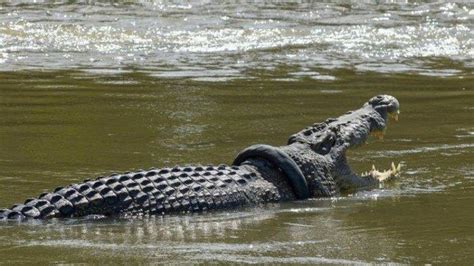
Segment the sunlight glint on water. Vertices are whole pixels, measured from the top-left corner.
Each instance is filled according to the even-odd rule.
[[[228,76],[225,70],[232,71],[231,77],[247,77],[246,71],[257,68],[273,68],[283,65],[289,65],[307,72],[306,68],[319,69],[325,71],[337,68],[348,68],[360,71],[374,71],[386,73],[405,72],[450,76],[464,74],[463,67],[472,66],[474,51],[472,21],[474,16],[473,5],[466,2],[438,4],[375,5],[369,2],[365,4],[320,3],[296,5],[284,4],[241,4],[216,5],[197,1],[189,5],[160,5],[153,2],[142,3],[81,5],[73,4],[5,6],[0,10],[2,17],[0,24],[0,69],[6,70],[54,68],[111,69],[118,71],[129,68],[140,68],[164,77],[171,70],[170,77],[176,77],[176,70],[184,72],[179,77],[188,76],[192,78],[207,77],[209,72],[219,69],[224,72],[210,75],[215,78]],[[445,60],[451,60],[450,67],[441,69],[431,67]],[[190,69],[197,69],[192,75],[185,75]]]

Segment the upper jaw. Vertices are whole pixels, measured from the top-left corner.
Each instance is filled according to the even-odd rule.
[[[365,143],[370,133],[375,132],[384,132],[386,125],[386,121],[384,117],[380,115],[380,113],[370,106],[365,106],[351,113],[349,113],[340,117],[337,122],[332,124],[331,127],[337,128],[338,135],[339,135],[343,142],[342,144],[347,147],[357,146]]]
[[[326,136],[334,135],[336,140],[333,145],[339,146],[344,150],[350,147],[357,146],[365,143],[369,136],[372,135],[382,138],[389,118],[393,118],[394,120],[398,120],[399,109],[399,105],[398,101],[395,97],[387,95],[380,95],[372,98],[360,108],[354,111],[349,112],[336,119],[328,119],[323,123],[319,123],[305,129],[290,137],[289,144],[296,142],[307,143],[313,146],[320,146],[321,141],[325,141],[328,139]]]
[[[340,139],[339,144],[347,148],[361,145],[365,143],[370,136],[381,138],[383,138],[388,122],[389,118],[393,118],[394,120],[398,120],[399,109],[395,109],[388,111],[387,109],[377,108],[369,104],[370,105],[365,105],[361,108],[342,116],[328,125],[333,131],[337,132],[338,138]]]

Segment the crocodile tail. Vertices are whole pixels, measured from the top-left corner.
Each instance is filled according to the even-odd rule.
[[[82,183],[57,188],[52,192],[43,193],[36,198],[27,199],[23,204],[16,204],[8,209],[0,209],[0,220],[22,220],[30,218],[38,219],[58,217],[71,217],[82,216],[90,214],[110,214],[122,211],[128,207],[133,201],[128,190],[121,184],[115,176],[111,176],[104,178],[99,178],[94,181],[86,180]]]
[[[22,204],[14,204],[11,208],[7,209],[0,209],[0,220],[24,220],[28,218],[42,218],[58,216],[60,213],[60,209],[64,210],[66,206],[64,202],[59,202],[55,204],[50,200],[37,198],[29,199]],[[60,196],[58,195],[54,195],[55,198]],[[65,207],[59,205],[61,204]]]

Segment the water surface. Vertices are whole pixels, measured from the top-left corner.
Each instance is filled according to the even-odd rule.
[[[311,124],[359,107],[372,96],[383,93],[395,95],[401,102],[400,122],[389,125],[385,140],[375,140],[349,153],[351,166],[358,172],[367,171],[372,164],[385,169],[394,161],[403,164],[403,174],[399,180],[380,188],[330,199],[317,199],[213,213],[130,219],[75,219],[0,225],[0,256],[3,263],[132,262],[152,263],[205,262],[356,264],[370,262],[468,264],[473,262],[474,233],[472,208],[474,188],[474,146],[473,5],[465,2],[436,3],[430,2],[382,3],[339,1],[316,4],[216,4],[193,2],[186,5],[139,1],[116,4],[72,2],[64,4],[0,4],[0,206],[7,206],[55,187],[114,172],[191,163],[230,163],[241,149],[256,143],[283,145],[290,135]]]

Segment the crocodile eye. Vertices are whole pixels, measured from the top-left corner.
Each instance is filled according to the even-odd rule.
[[[324,155],[330,152],[331,148],[335,145],[336,139],[334,132],[330,132],[318,137],[314,144],[311,145],[311,148],[317,153]]]

